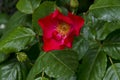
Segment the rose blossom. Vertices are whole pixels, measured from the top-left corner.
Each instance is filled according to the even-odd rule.
[[[78,36],[82,27],[84,23],[84,19],[81,17],[73,14],[69,12],[67,16],[64,15],[60,12],[59,11],[57,8],[54,12],[47,16],[43,18],[39,19],[39,21],[38,22],[43,31],[43,39],[44,43],[43,47],[44,51],[49,52],[47,51],[56,50],[60,50],[65,48],[66,47],[70,48],[72,47],[72,43],[74,38],[74,36]]]

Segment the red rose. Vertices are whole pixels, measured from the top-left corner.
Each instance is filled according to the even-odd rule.
[[[44,51],[49,52],[47,51],[56,50],[60,50],[65,48],[66,47],[71,48],[72,46],[72,44],[74,36],[78,36],[80,32],[80,30],[82,27],[84,23],[83,17],[82,19],[80,16],[74,15],[73,14],[69,12],[67,16],[66,16],[59,12],[59,10],[55,10],[54,12],[44,18],[40,19],[39,20],[38,22],[43,31],[43,39],[44,43],[43,47]]]

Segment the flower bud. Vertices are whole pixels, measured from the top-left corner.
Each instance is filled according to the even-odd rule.
[[[73,8],[75,8],[79,6],[79,4],[78,0],[70,0],[70,6]]]
[[[17,57],[18,61],[23,62],[27,60],[27,55],[23,52],[19,52],[15,54],[17,54]]]

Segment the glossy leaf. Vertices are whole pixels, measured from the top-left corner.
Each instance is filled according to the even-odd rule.
[[[75,38],[73,45],[73,50],[77,52],[79,56],[79,60],[83,58],[83,57],[86,53],[89,47],[89,43],[87,42],[88,41],[83,38],[81,37],[83,36],[78,36],[80,37]]]
[[[118,29],[120,29],[119,25],[120,27],[120,21],[114,21],[110,22],[104,21],[98,19],[93,16],[89,15],[88,14],[85,18],[86,23],[85,24],[83,28],[82,33],[83,37],[84,37],[88,40],[94,39],[95,41],[95,39],[99,40],[103,40],[112,32]]]
[[[89,48],[94,48],[92,47],[96,48],[94,47],[99,46],[97,42],[96,40],[95,42],[95,31],[92,27],[91,29],[91,26],[86,23],[82,29],[81,34],[81,35],[83,38],[82,42],[80,43],[83,44],[84,48],[84,50],[81,48],[82,50],[81,51],[85,51],[85,52],[85,54],[88,49]],[[86,46],[86,47],[85,48],[85,46]],[[85,50],[85,49],[86,49],[87,50]]]
[[[112,64],[107,70],[107,71],[103,80],[120,80],[120,63],[115,63],[117,64]]]
[[[97,49],[92,49],[88,50],[88,54],[83,58],[83,62],[80,66],[79,64],[80,68],[79,70],[78,77],[79,79],[77,80],[102,80],[103,77],[106,69],[107,63],[107,58],[105,54],[102,50],[101,48]]]
[[[78,57],[77,53],[71,50],[64,50],[60,51],[55,51],[46,53],[44,52],[40,55],[32,69],[29,74],[27,80],[33,80],[37,74],[38,74],[43,71],[50,77],[58,78],[61,77],[68,77],[72,76],[75,72],[78,66]]]
[[[34,11],[39,5],[41,1],[42,0],[19,0],[16,6],[18,7],[16,8],[22,12],[27,13],[25,14],[30,14],[34,12]]]
[[[95,32],[96,25],[98,21],[97,19],[92,16],[88,15],[84,15],[85,23],[81,31],[81,33],[82,37],[86,39],[87,40],[94,40],[95,38],[95,34],[96,30]],[[97,25],[97,27],[98,27],[98,26]]]
[[[94,4],[90,6],[89,10],[90,14],[91,14],[95,17],[101,20],[110,21],[116,20],[114,21],[120,20],[120,0],[95,0],[95,3]]]
[[[76,80],[78,78],[74,75],[71,76],[66,78],[67,77],[61,77],[54,80]]]
[[[111,57],[115,59],[119,59],[120,61],[120,29],[117,30],[109,34],[104,42],[104,48],[103,48],[106,53]]]
[[[48,78],[42,77],[38,77],[40,78],[36,78],[35,80],[50,80]]]
[[[15,13],[10,19],[7,24],[7,31],[10,30],[11,30],[19,26],[23,25],[27,26],[25,24],[28,22],[26,21],[28,17],[29,16],[25,14],[18,11],[16,12]]]
[[[41,31],[39,24],[38,26],[38,21],[39,19],[44,17],[48,15],[54,11],[56,9],[55,2],[46,1],[42,3],[36,10],[33,14],[32,18],[33,18],[32,22],[33,20],[32,24],[33,22],[33,26],[35,30],[35,32],[36,30],[38,34],[42,35],[42,29]]]
[[[0,66],[0,80],[26,80],[27,70],[26,66],[25,65],[25,64],[17,62],[16,60],[12,60],[8,62],[1,65]]]
[[[97,32],[97,39],[100,40],[104,40],[109,34],[110,33],[117,29],[120,29],[120,22],[107,22],[104,24],[105,25],[101,27]]]
[[[14,30],[9,32],[2,37],[0,41],[0,51],[4,53],[18,52],[19,51],[23,49],[25,49],[25,47],[33,41],[35,37],[35,34],[31,29],[22,27],[18,27],[14,29]]]

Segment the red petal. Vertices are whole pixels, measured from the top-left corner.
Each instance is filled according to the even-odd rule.
[[[73,20],[73,24],[72,25],[75,31],[76,36],[78,36],[82,27],[84,24],[84,19],[82,17],[74,15],[70,13],[69,12],[68,17],[69,17]]]
[[[73,41],[74,37],[74,34],[72,33],[70,34],[65,38],[64,43],[67,47],[71,48],[72,46]]]
[[[44,43],[43,47],[44,51],[49,52],[47,51],[56,50],[60,50],[64,49],[65,46],[58,41],[57,41],[54,39],[47,39],[43,41],[45,42]]]
[[[65,22],[69,24],[72,24],[73,23],[71,19],[67,16],[66,16],[61,13],[60,13],[58,9],[56,9],[54,13],[52,15],[53,18],[60,21]]]
[[[56,27],[56,26],[58,22],[59,21],[55,19],[54,20],[50,14],[49,16],[47,16],[44,18],[39,19],[38,23],[39,23],[40,26],[43,30],[43,36],[47,38],[48,38],[52,37],[52,33]]]

